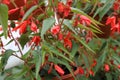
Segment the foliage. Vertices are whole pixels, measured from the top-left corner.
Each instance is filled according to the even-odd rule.
[[[19,2],[16,0],[2,0],[0,3],[0,23],[2,27],[0,27],[1,37],[5,36],[7,38],[9,37],[11,40],[6,44],[4,44],[0,37],[0,49],[2,49],[2,53],[0,62],[1,74],[0,79],[9,80],[43,80],[44,76],[46,80],[51,79],[56,77],[61,80],[61,75],[62,76],[68,73],[71,73],[75,80],[80,80],[78,79],[85,80],[118,80],[120,76],[120,38],[119,39],[120,33],[120,21],[119,17],[120,13],[120,0],[20,0]],[[14,56],[24,61],[24,64],[11,68],[6,70],[4,69],[10,56]],[[7,51],[4,47],[12,42],[16,42],[14,46],[18,46],[18,51],[8,49]],[[12,33],[12,32],[19,31],[20,36],[16,39]],[[29,45],[30,49],[25,53],[23,53],[23,48]],[[79,70],[78,74],[74,76],[73,70],[76,70],[77,67]],[[15,54],[19,52],[21,55]],[[9,19],[10,24],[7,23]]]

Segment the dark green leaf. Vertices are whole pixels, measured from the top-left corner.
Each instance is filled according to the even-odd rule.
[[[30,34],[25,34],[21,35],[21,37],[19,38],[19,42],[22,48],[24,48],[25,44],[29,41],[28,35]]]
[[[0,4],[0,24],[2,24],[2,26],[4,33],[5,38],[7,38],[7,34],[8,30],[7,31],[8,25],[8,7],[4,4]]]
[[[46,32],[48,30],[52,27],[55,21],[55,19],[53,18],[48,18],[44,20],[42,26],[43,26],[41,32],[41,37],[44,41],[44,35]]]
[[[4,54],[3,56],[2,54],[1,63],[3,67],[1,68],[5,69],[4,68],[7,63],[8,58],[15,52],[12,50],[6,50]]]
[[[38,5],[35,5],[31,7],[25,14],[22,19],[22,23],[26,18],[27,20],[27,18],[34,10],[38,8]]]
[[[65,19],[63,22],[64,26],[65,25],[72,31],[76,34],[77,34],[72,25],[70,22],[70,20]]]

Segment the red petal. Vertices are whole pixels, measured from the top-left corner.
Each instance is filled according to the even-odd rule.
[[[65,73],[63,69],[57,65],[54,65],[55,70],[61,75],[63,75]]]
[[[37,26],[33,21],[31,24],[30,30],[31,28],[31,31],[36,32],[37,30]]]
[[[16,9],[12,9],[8,11],[9,16],[10,15],[14,13],[20,9],[21,8],[14,8]]]

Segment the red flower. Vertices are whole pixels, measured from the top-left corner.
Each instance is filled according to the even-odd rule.
[[[66,18],[69,14],[71,10],[69,6],[65,6],[64,9],[64,15]]]
[[[51,30],[52,34],[55,35],[59,33],[60,31],[60,26],[58,25],[56,25],[52,27]]]
[[[2,2],[5,4],[10,4],[10,0],[3,0]]]
[[[119,6],[119,2],[115,2],[113,6],[113,8],[115,11],[119,10],[120,4]]]
[[[40,43],[40,36],[35,36],[32,38],[32,42],[34,42],[36,46]]]
[[[72,5],[73,0],[67,0],[67,5],[70,6]]]
[[[22,34],[26,32],[26,28],[27,28],[28,21],[27,20],[23,22],[21,22],[23,23],[18,26],[14,28],[13,27],[13,31],[15,31],[19,29],[19,33]]]
[[[70,39],[70,35],[71,35],[69,31],[68,33],[64,39],[64,45],[65,47],[68,46],[71,50],[72,46],[72,41]]]
[[[9,16],[10,15],[18,11],[20,8],[14,8],[16,9],[12,9],[8,11]]]
[[[104,65],[104,69],[107,73],[110,69],[110,68],[108,64],[106,64]]]
[[[93,67],[95,67],[97,65],[97,61],[95,60],[93,60],[92,68]]]
[[[30,27],[31,31],[36,32],[37,32],[37,26],[32,20],[31,26]]]
[[[117,22],[117,24],[111,27],[111,29],[112,33],[117,32],[119,32],[120,34],[120,26]]]
[[[84,69],[81,67],[79,67],[79,74],[82,75],[84,74]]]
[[[59,2],[58,5],[58,12],[61,13],[64,11],[64,4],[61,2]]]
[[[57,65],[54,65],[55,70],[61,75],[65,75],[63,74],[65,73],[63,69]]]
[[[95,71],[91,70],[89,72],[90,75],[94,76],[94,72]]]
[[[118,65],[118,69],[120,69],[120,65]]]
[[[84,25],[88,25],[88,27],[91,23],[90,19],[83,15],[80,15],[80,23]]]
[[[63,38],[63,34],[61,33],[59,33],[58,38],[60,40],[64,39]]]
[[[107,22],[106,20],[106,25],[109,25],[110,24],[112,28],[115,24],[116,22],[116,17],[114,16],[111,17],[108,17]]]
[[[0,27],[0,31],[2,31],[2,27]]]

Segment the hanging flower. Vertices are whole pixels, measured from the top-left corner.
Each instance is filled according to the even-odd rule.
[[[26,32],[26,28],[27,28],[28,21],[27,20],[23,22],[18,26],[12,29],[14,30],[11,31],[15,31],[19,29],[19,33],[22,34]]]
[[[72,5],[73,0],[67,0],[67,5],[70,6]]]
[[[119,10],[120,5],[119,2],[115,2],[113,5],[113,7],[114,11],[115,11]]]
[[[67,47],[68,46],[71,50],[72,46],[72,41],[70,39],[71,33],[69,31],[68,33],[64,39],[64,46]]]
[[[110,68],[108,64],[106,64],[104,65],[104,69],[107,73],[110,69]]]
[[[60,26],[58,25],[56,25],[52,27],[51,30],[52,34],[55,35],[59,33],[60,31]]]
[[[10,4],[10,0],[3,0],[1,1],[5,4]]]
[[[79,74],[82,75],[84,74],[84,69],[81,67],[79,67]]]
[[[55,64],[54,67],[57,72],[61,75],[64,75],[65,72],[64,71],[62,68]]]
[[[36,46],[40,43],[40,36],[35,36],[33,37],[31,42],[34,42]]]
[[[83,15],[80,15],[80,22],[81,24],[89,26],[91,23],[90,19]]]
[[[111,17],[108,17],[107,22],[106,20],[106,25],[109,25],[110,24],[112,28],[115,24],[116,22],[116,17],[114,16]]]
[[[64,11],[64,4],[61,2],[59,2],[58,5],[58,12],[61,13]]]
[[[120,34],[120,25],[118,23],[113,26],[111,28],[112,33],[117,32],[119,32]]]
[[[37,26],[32,20],[31,26],[30,27],[31,31],[36,32],[37,32]]]
[[[17,11],[21,9],[19,8],[14,8],[16,9],[12,9],[8,11],[9,16],[10,15],[17,12]]]
[[[63,39],[63,34],[61,33],[58,34],[58,39],[61,40]]]
[[[71,10],[70,7],[71,6],[65,6],[64,9],[64,15],[66,18],[69,14]]]

